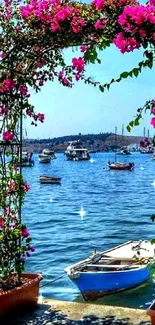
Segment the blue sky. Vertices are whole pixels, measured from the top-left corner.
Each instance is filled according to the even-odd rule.
[[[126,126],[133,118],[136,113],[136,109],[145,103],[146,100],[155,98],[155,91],[154,86],[155,78],[153,70],[145,69],[139,78],[125,79],[121,82],[112,86],[110,91],[106,91],[102,93],[96,88],[90,85],[86,85],[80,81],[71,89],[62,86],[56,81],[52,83],[48,82],[39,94],[32,93],[31,102],[36,106],[36,111],[45,113],[46,118],[44,123],[37,127],[29,126],[28,120],[24,123],[29,138],[51,138],[59,136],[82,133],[83,134],[89,133],[114,132],[116,125],[119,133],[121,133],[122,125]],[[111,80],[114,77],[118,77],[121,72],[134,68],[138,62],[142,59],[142,51],[138,50],[128,54],[121,54],[115,46],[111,47],[101,52],[99,56],[102,60],[102,64],[91,64],[87,69],[87,74],[93,76],[96,80],[104,83]],[[144,126],[150,130],[150,135],[154,135],[154,130],[150,125],[150,117],[148,114],[144,119],[139,127],[135,127],[131,134],[134,135],[143,135],[143,130]],[[74,57],[79,55],[78,51],[73,53],[71,49],[65,51],[65,57],[68,62]],[[124,127],[125,134],[129,134]]]

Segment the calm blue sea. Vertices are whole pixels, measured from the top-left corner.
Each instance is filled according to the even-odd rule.
[[[31,188],[25,200],[23,211],[23,220],[27,225],[31,233],[36,250],[32,257],[27,260],[27,268],[29,271],[42,273],[44,277],[43,284],[64,275],[62,278],[41,288],[41,293],[43,297],[65,300],[76,301],[83,301],[78,289],[72,283],[64,273],[64,268],[86,257],[92,253],[95,247],[99,252],[129,240],[147,239],[150,240],[155,236],[155,224],[151,222],[150,218],[151,214],[155,213],[155,161],[151,160],[151,155],[143,155],[139,153],[135,153],[131,156],[120,156],[118,160],[127,161],[129,160],[135,162],[135,170],[131,172],[129,171],[110,171],[106,169],[106,165],[109,160],[113,160],[115,153],[97,153],[91,155],[92,161],[75,162],[67,161],[63,154],[57,154],[57,159],[52,160],[50,164],[39,164],[37,154],[34,155],[35,165],[33,168],[23,168],[23,173]],[[155,278],[151,277],[150,281],[137,288],[118,294],[108,296],[97,301],[96,303],[122,306],[146,308],[155,297]],[[61,185],[47,185],[39,183],[39,175],[50,175],[62,177]],[[80,211],[86,212],[81,215]]]

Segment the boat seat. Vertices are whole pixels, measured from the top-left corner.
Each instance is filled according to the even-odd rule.
[[[88,264],[84,266],[87,267],[91,267],[104,268],[108,268],[106,269],[111,268],[121,269],[128,268],[132,268],[130,267],[135,268],[138,266],[136,265],[131,265],[133,266],[129,265],[108,265],[104,264],[106,265],[101,264],[103,265],[95,264]]]

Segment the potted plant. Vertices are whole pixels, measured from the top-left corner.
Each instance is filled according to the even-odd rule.
[[[154,300],[150,306],[147,311],[147,315],[149,315],[151,319],[151,324],[154,325],[155,325],[155,302]]]

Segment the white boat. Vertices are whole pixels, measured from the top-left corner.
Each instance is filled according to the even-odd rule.
[[[75,141],[69,142],[69,147],[68,145],[66,152],[65,150],[65,154],[68,160],[77,161],[85,160],[89,160],[90,159],[90,155],[89,154],[88,149],[87,149],[83,147],[82,146],[81,142],[78,140],[79,141]]]
[[[34,160],[32,159],[33,153],[31,152],[32,153],[26,152],[22,152],[22,159],[21,163],[22,167],[33,167],[34,165]],[[19,162],[18,167],[20,164]]]
[[[155,152],[152,156],[152,159],[155,160]]]
[[[55,153],[54,150],[51,150],[47,148],[43,149],[42,153],[51,157],[51,159],[56,159]]]
[[[119,155],[131,155],[132,153],[126,148],[122,149],[116,153]]]
[[[151,244],[151,242],[144,240],[137,241],[130,241],[123,244],[115,247],[106,251],[101,252],[97,253],[96,251],[86,259],[82,261],[65,268],[65,272],[66,272],[68,276],[79,289],[81,292],[85,300],[95,300],[103,296],[125,290],[136,287],[149,279],[151,272],[155,265],[155,244]]]
[[[52,158],[48,155],[46,155],[42,153],[40,154],[39,155],[38,159],[40,163],[50,163],[51,159]]]
[[[40,176],[39,180],[40,178],[40,183],[43,184],[60,184],[61,180],[61,177],[53,176]]]

